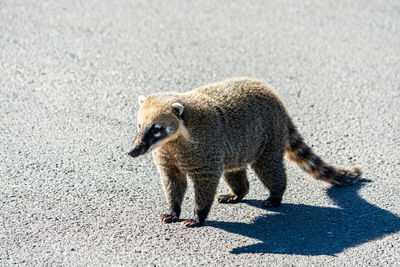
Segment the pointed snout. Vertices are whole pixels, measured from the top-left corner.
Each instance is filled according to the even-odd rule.
[[[139,148],[134,148],[128,152],[128,155],[132,157],[137,157],[141,154]]]
[[[136,137],[132,144],[132,148],[131,149],[128,153],[129,156],[133,157],[137,157],[147,152],[149,148],[149,146],[145,140],[144,142],[145,133],[144,131],[140,131],[138,135]]]
[[[144,154],[148,151],[149,147],[146,143],[141,143],[140,145],[136,146],[133,147],[128,153],[129,156],[133,157],[137,157]]]

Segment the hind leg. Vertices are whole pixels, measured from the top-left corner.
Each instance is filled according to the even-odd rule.
[[[242,199],[248,192],[249,188],[249,183],[246,174],[246,169],[242,169],[242,170],[235,171],[225,172],[223,176],[226,183],[230,189],[229,193],[225,195],[218,195],[217,198],[218,202],[223,203],[236,203]]]
[[[283,160],[283,153],[273,153],[264,153],[255,163],[251,165],[256,174],[261,181],[268,189],[270,193],[269,197],[261,203],[262,206],[267,207],[278,207],[282,200],[283,195],[285,191],[287,182],[286,173]]]

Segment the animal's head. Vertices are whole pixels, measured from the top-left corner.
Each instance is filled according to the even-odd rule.
[[[182,133],[185,135],[186,130],[183,124],[184,107],[173,95],[163,94],[155,94],[147,97],[139,96],[138,100],[140,107],[138,114],[138,122],[137,120],[138,133],[132,145],[132,149],[128,153],[130,156],[135,157],[142,155],[177,138]]]

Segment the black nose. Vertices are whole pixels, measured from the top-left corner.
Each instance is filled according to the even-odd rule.
[[[140,155],[140,152],[138,148],[136,148],[132,149],[129,153],[128,151],[128,155],[132,157],[136,157]]]

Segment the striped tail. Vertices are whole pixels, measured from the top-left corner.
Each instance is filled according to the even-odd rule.
[[[337,167],[330,165],[322,160],[319,156],[314,153],[310,147],[306,144],[294,125],[290,120],[288,124],[289,136],[286,145],[286,156],[291,160],[298,164],[301,169],[315,178],[331,184],[339,186],[353,183],[360,179],[362,172],[360,168],[356,167],[349,169],[341,167]]]

